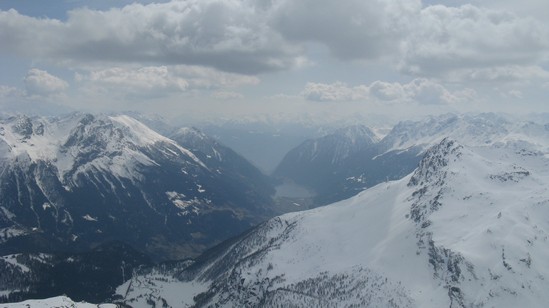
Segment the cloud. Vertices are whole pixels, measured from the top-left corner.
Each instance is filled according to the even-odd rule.
[[[89,92],[101,92],[105,93],[114,92],[121,94],[142,95],[148,97],[156,97],[165,96],[174,93],[179,93],[205,89],[223,89],[232,88],[244,85],[253,85],[259,83],[259,79],[257,77],[228,73],[220,72],[214,69],[196,66],[176,65],[178,66],[151,66],[136,68],[118,67],[94,70],[76,75],[76,79],[80,84],[84,88]]]
[[[421,0],[347,0],[343,1],[323,0],[187,0],[143,5],[137,3],[104,11],[82,8],[70,11],[66,21],[25,16],[14,10],[0,11],[0,52],[9,52],[39,60],[48,60],[72,66],[82,66],[108,63],[120,66],[129,63],[144,66],[158,66],[189,65],[210,67],[222,71],[250,75],[302,67],[310,62],[306,53],[307,43],[312,42],[326,46],[335,57],[344,60],[376,60],[384,57],[398,63],[400,72],[423,77],[447,77],[459,70],[465,71],[464,76],[473,74],[478,70],[511,66],[535,66],[549,57],[549,31],[540,20],[497,10],[468,5],[453,7],[438,5],[422,7]],[[510,6],[511,1],[506,0],[507,7],[517,7],[518,3]],[[536,1],[540,7],[547,7],[540,1]]]
[[[65,81],[57,77],[52,75],[45,71],[34,68],[29,70],[24,80],[26,91],[28,95],[49,96],[49,95],[58,94],[64,91],[68,88],[68,83]]]
[[[25,92],[15,87],[8,86],[4,85],[0,85],[0,99],[18,98],[23,97],[25,96]]]
[[[116,88],[120,90],[132,92],[138,91],[140,92],[163,91],[185,91],[189,85],[186,79],[170,73],[167,67],[162,66],[158,67],[145,67],[137,69],[129,69],[117,67],[113,68],[91,71],[87,75],[77,74],[76,79],[81,82],[85,82],[105,88]]]
[[[369,91],[371,96],[383,101],[390,101],[402,99],[406,97],[407,95],[405,87],[399,83],[395,83],[379,81],[374,81],[369,87]]]
[[[230,91],[217,91],[213,93],[212,96],[213,97],[220,100],[227,100],[242,99],[244,96],[242,94]]]
[[[520,90],[512,89],[514,90],[510,90],[507,92],[507,96],[513,98],[517,99],[521,99],[523,98],[523,94]]]
[[[466,5],[459,7],[448,7],[441,5],[425,7],[418,17],[416,26],[403,43],[403,54],[400,70],[411,75],[446,77],[457,71],[467,71],[469,76],[486,74],[490,70],[496,70],[507,67],[530,66],[536,65],[548,55],[549,45],[549,31],[538,21],[532,18],[523,18],[508,12],[480,8],[470,5]]]
[[[458,69],[448,73],[448,78],[451,80],[479,82],[520,82],[540,80],[549,80],[549,72],[539,66],[533,65],[522,66],[518,65],[505,65],[478,69]]]
[[[475,93],[473,90],[468,89],[452,92],[447,89],[442,85],[431,80],[420,78],[421,79],[416,79],[409,83],[404,85],[405,92],[407,96],[403,99],[410,99],[423,104],[454,104],[470,100]]]
[[[3,43],[0,50],[26,55],[30,57],[61,62],[68,62],[73,65],[80,62],[141,63],[168,65],[186,64],[208,66],[224,71],[250,74],[287,69],[300,65],[304,62],[300,48],[286,42],[279,33],[269,28],[265,22],[268,13],[246,1],[228,0],[190,0],[146,5],[135,4],[103,11],[82,8],[68,12],[68,21],[35,18],[22,15],[14,10],[0,11],[0,39]]]
[[[316,83],[308,82],[305,87],[301,94],[308,100],[315,101],[353,101],[367,99],[368,97],[368,87],[364,86],[350,87],[344,83],[340,82],[336,82],[331,84]]]
[[[476,98],[476,91],[467,88],[459,91],[451,91],[439,83],[432,80],[421,78],[417,78],[408,83],[403,84],[396,82],[375,81],[369,85],[360,85],[352,87],[340,82],[330,84],[314,83],[308,83],[302,92],[302,96],[309,100],[316,101],[373,101],[403,103],[415,102],[422,104],[454,104],[472,101]]]
[[[326,45],[336,57],[346,60],[367,59],[376,59],[387,54],[394,54],[398,49],[398,45],[407,33],[410,24],[421,8],[421,0],[374,0],[370,1],[354,0],[343,1],[323,0],[308,0],[296,1],[286,0],[277,2],[278,4],[273,10],[271,24],[287,38],[296,42],[311,41]]]

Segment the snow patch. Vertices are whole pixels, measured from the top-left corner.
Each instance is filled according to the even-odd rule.
[[[64,296],[59,296],[46,299],[41,299],[27,300],[22,302],[1,304],[4,308],[49,308],[53,307],[60,308],[115,308],[118,306],[115,304],[92,304],[84,302],[75,302],[68,297]]]
[[[98,219],[93,217],[88,214],[87,214],[83,216],[82,217],[82,218],[88,221],[90,221],[97,222],[98,220]]]

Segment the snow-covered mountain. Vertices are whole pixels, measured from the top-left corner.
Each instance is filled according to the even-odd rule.
[[[339,129],[323,137],[306,141],[286,154],[284,158],[274,171],[273,176],[286,182],[294,183],[310,190],[316,195],[314,198],[317,205],[332,203],[352,196],[365,189],[381,182],[403,177],[415,168],[420,159],[417,151],[389,151],[384,153],[379,145],[379,138],[367,127],[360,124]]]
[[[215,170],[216,173],[223,174],[223,181],[217,188],[221,190],[232,191],[242,190],[255,193],[254,199],[258,202],[269,204],[270,196],[274,194],[274,190],[272,180],[260,171],[247,160],[228,147],[197,129],[184,127],[177,130],[170,135],[171,139],[196,154],[197,157],[208,165],[210,169]]]
[[[521,142],[511,141],[485,146],[466,146],[450,139],[444,139],[427,151],[416,170],[402,179],[377,185],[352,198],[324,207],[274,218],[252,230],[205,253],[192,264],[184,263],[172,270],[158,268],[134,277],[117,289],[125,302],[135,307],[147,307],[153,304],[171,307],[463,307],[545,307],[549,301],[549,270],[547,259],[549,252],[549,157],[546,152],[523,150]]]
[[[449,137],[463,144],[474,146],[487,145],[511,141],[521,141],[537,147],[542,146],[546,149],[549,145],[549,125],[544,125],[530,121],[519,120],[505,114],[484,113],[482,114],[465,114],[461,115],[449,114],[428,117],[421,121],[406,121],[398,123],[381,142],[385,150],[406,149],[413,147],[420,147],[424,150],[439,142],[443,139]]]
[[[291,122],[287,119],[285,122],[255,121],[204,123],[197,125],[200,129],[242,155],[265,173],[271,173],[287,152],[307,139],[322,136],[326,128],[330,126],[325,123],[321,125],[307,122]]]
[[[288,180],[311,190],[318,195],[315,198],[317,204],[324,204],[341,200],[349,197],[364,189],[385,181],[401,178],[411,172],[417,165],[425,151],[445,138],[449,137],[465,145],[478,146],[499,144],[513,141],[520,148],[531,151],[545,151],[549,149],[549,125],[514,119],[510,116],[487,113],[462,115],[448,114],[428,117],[421,121],[406,121],[398,123],[382,140],[377,140],[368,128],[361,126],[353,126],[338,130],[324,137],[307,141],[290,151],[279,165],[273,174],[277,178]]]
[[[2,307],[7,308],[49,308],[53,307],[58,308],[115,308],[119,306],[112,304],[93,304],[85,302],[76,302],[68,297],[64,296],[55,297],[41,300],[27,300],[22,302],[6,304],[2,304]]]
[[[241,232],[270,215],[269,183],[262,177],[247,178],[252,166],[233,152],[227,157],[217,157],[214,163],[199,150],[194,152],[179,143],[156,132],[131,117],[122,115],[114,116],[82,114],[73,114],[56,118],[31,118],[24,116],[10,117],[0,121],[0,250],[0,255],[23,252],[45,252],[59,250],[85,250],[107,241],[117,240],[125,242],[157,259],[168,259],[194,255],[217,242]],[[249,173],[238,173],[239,166],[224,164],[225,159],[232,161],[239,159]],[[211,149],[224,155],[229,152],[216,143]],[[240,182],[232,182],[239,175]],[[228,189],[226,183],[233,183]]]

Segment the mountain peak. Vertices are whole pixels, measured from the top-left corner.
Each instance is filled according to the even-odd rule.
[[[444,174],[445,176],[443,168],[447,166],[450,162],[458,159],[462,154],[463,147],[455,141],[449,138],[445,138],[436,145],[432,147],[425,153],[423,158],[420,162],[418,167],[413,174],[408,184],[410,186],[420,186],[427,182],[434,182],[441,181]]]
[[[352,125],[337,130],[332,134],[335,135],[340,136],[345,138],[353,143],[357,142],[359,140],[362,142],[373,144],[379,142],[379,138],[376,135],[371,129],[366,126],[362,125]]]

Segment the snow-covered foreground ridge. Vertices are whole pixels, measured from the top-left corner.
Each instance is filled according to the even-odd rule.
[[[224,307],[546,307],[549,302],[549,198],[549,157],[541,152],[518,150],[516,144],[499,144],[486,147],[465,147],[452,140],[445,139],[428,151],[415,172],[398,181],[383,183],[365,191],[350,199],[305,212],[287,214],[273,219],[236,239],[205,254],[189,267],[182,271],[162,272],[158,270],[135,277],[117,289],[126,303],[135,307],[148,307],[152,301],[160,305],[164,303],[174,307],[218,305]]]
[[[53,308],[51,307],[60,308],[115,308],[118,306],[114,304],[92,304],[84,302],[75,302],[69,298],[65,296],[59,296],[51,298],[40,300],[29,300],[17,303],[4,304],[0,304],[1,307],[10,308]]]

